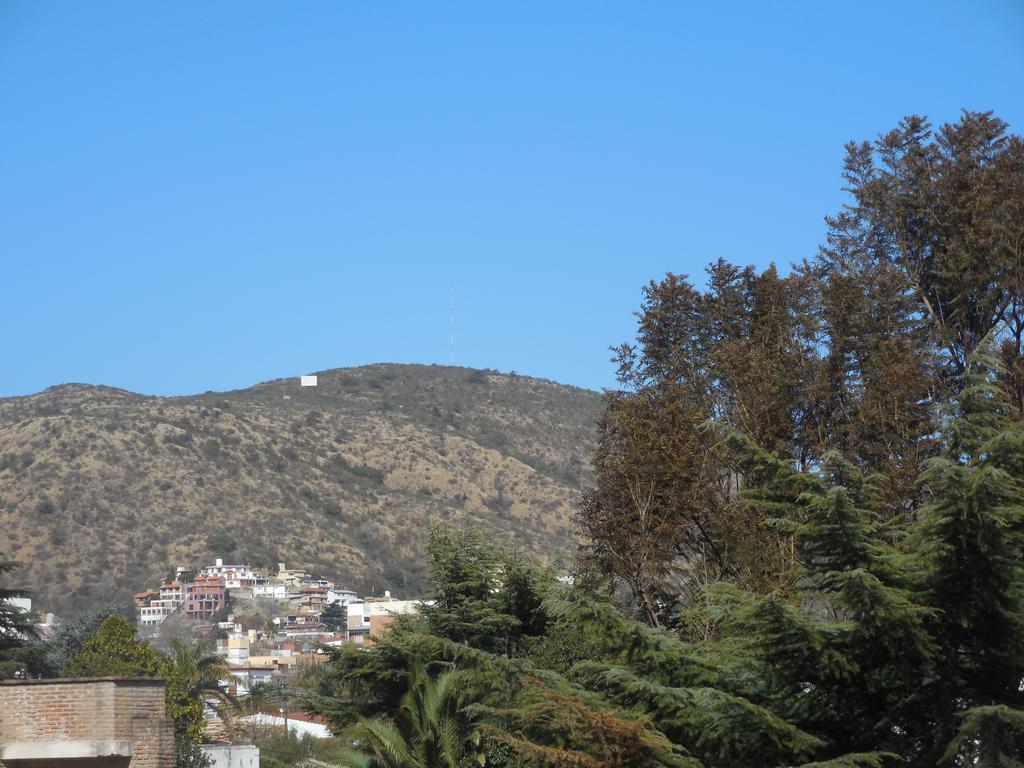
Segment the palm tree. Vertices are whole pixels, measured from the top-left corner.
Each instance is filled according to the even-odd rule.
[[[216,713],[223,720],[227,721],[229,708],[235,706],[235,699],[225,689],[223,683],[231,678],[231,673],[225,659],[210,651],[209,646],[199,645],[193,647],[177,639],[172,645],[168,683],[168,704],[175,709],[175,713],[169,713],[180,724],[180,728],[196,741],[200,738],[203,730],[205,702],[212,699],[217,701]]]
[[[382,719],[362,720],[343,735],[355,748],[343,750],[338,756],[337,763],[362,768],[461,768],[475,758],[479,763],[482,753],[478,757],[479,736],[470,718],[460,706],[458,689],[462,674],[451,668],[434,677],[430,677],[422,663],[416,662],[409,668],[409,688],[402,698],[392,723]]]

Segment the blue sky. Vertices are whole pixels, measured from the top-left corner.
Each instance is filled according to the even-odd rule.
[[[822,217],[843,203],[839,170],[845,141],[874,137],[911,112],[951,121],[961,108],[990,109],[1024,132],[1024,4],[1015,0],[966,2],[744,3],[621,2],[407,3],[306,2],[124,3],[0,0],[0,319],[0,395],[25,394],[69,380],[108,384],[151,394],[177,394],[241,387],[269,378],[375,362],[448,362],[448,289],[456,289],[456,363],[530,374],[597,389],[614,383],[607,347],[632,336],[643,283],[671,271],[695,274],[715,258],[780,267],[813,254],[824,233]]]

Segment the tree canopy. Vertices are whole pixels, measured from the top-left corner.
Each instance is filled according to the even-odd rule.
[[[1024,142],[990,113],[964,112],[959,121],[934,130],[924,118],[910,116],[874,142],[849,143],[843,174],[850,202],[827,220],[827,240],[816,257],[797,263],[788,275],[718,262],[708,267],[704,289],[675,273],[646,286],[636,341],[615,348],[620,388],[607,393],[595,462],[596,484],[586,495],[577,520],[586,540],[585,561],[593,578],[628,588],[649,622],[660,621],[665,607],[687,593],[697,573],[707,581],[724,578],[758,590],[786,584],[794,574],[784,539],[773,539],[761,510],[738,503],[744,476],[710,424],[741,432],[762,448],[807,469],[818,466],[829,452],[837,452],[878,481],[878,513],[887,519],[907,522],[927,499],[926,466],[941,450],[936,440],[944,409],[963,385],[968,358],[989,338],[1009,405],[1019,419],[1024,401],[1022,282],[1024,255]]]

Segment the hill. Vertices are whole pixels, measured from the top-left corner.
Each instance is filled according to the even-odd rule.
[[[266,565],[283,562],[307,568],[359,590],[415,593],[423,586],[422,546],[432,523],[481,525],[506,543],[566,564],[574,546],[571,516],[580,488],[587,483],[600,400],[597,393],[511,374],[441,366],[375,365],[318,372],[318,387],[300,387],[298,377],[265,382],[244,390],[171,398],[144,396],[108,387],[68,384],[26,397],[0,399],[0,520],[6,540],[0,550],[22,562],[18,582],[33,588],[39,605],[60,611],[125,597],[180,566],[201,565],[216,555]]]

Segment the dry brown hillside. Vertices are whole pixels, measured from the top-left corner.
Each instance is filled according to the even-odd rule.
[[[418,591],[423,582],[421,551],[430,523],[478,524],[508,543],[564,563],[574,544],[570,517],[580,488],[586,483],[600,401],[596,393],[520,376],[441,366],[379,365],[319,372],[319,387],[301,389],[297,377],[264,383],[245,390],[172,398],[148,397],[105,387],[65,384],[28,397],[0,399],[0,551],[22,562],[17,581],[32,588],[40,605],[60,610],[124,596],[156,581],[178,564],[193,567],[216,555],[268,565],[282,560],[336,579],[359,590],[393,589],[404,595]]]

